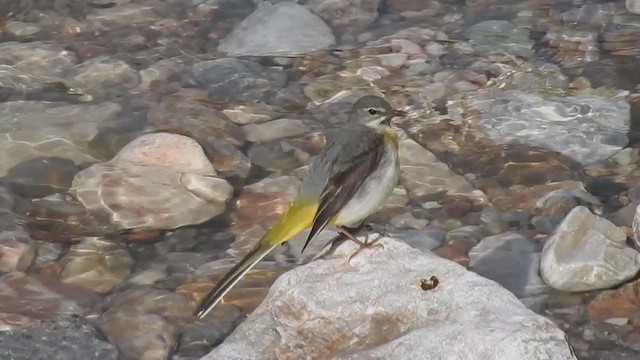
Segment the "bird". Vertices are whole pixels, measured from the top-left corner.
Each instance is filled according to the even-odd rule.
[[[368,95],[360,98],[353,104],[346,123],[329,137],[324,148],[309,167],[295,196],[286,210],[266,233],[254,246],[216,285],[201,301],[194,314],[199,319],[204,318],[222,298],[253,266],[278,245],[286,242],[303,230],[311,229],[302,249],[302,253],[314,238],[328,225],[334,225],[340,234],[360,245],[359,249],[349,257],[347,262],[361,250],[374,244],[382,235],[370,242],[367,235],[363,243],[352,234],[348,225],[362,224],[367,217],[378,209],[397,185],[399,174],[399,158],[398,151],[400,138],[391,125],[392,118],[406,116],[405,112],[393,108],[385,98],[373,95]]]

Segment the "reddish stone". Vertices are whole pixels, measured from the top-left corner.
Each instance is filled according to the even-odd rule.
[[[597,322],[601,322],[607,319],[624,317],[629,318],[631,323],[636,326],[640,325],[640,280],[627,284],[618,289],[604,291],[597,295],[589,304],[587,308],[587,312],[590,319]]]
[[[434,251],[435,254],[441,257],[455,262],[463,266],[468,267],[470,262],[470,259],[465,249],[456,243],[452,242],[447,244],[440,248]]]
[[[44,277],[53,278],[57,278],[64,269],[64,268],[61,264],[54,262],[49,262],[41,265],[36,268],[38,275]]]
[[[461,218],[468,214],[472,210],[473,206],[473,202],[469,199],[464,197],[455,197],[445,203],[443,210],[449,217],[456,218]]]
[[[133,231],[126,235],[128,241],[147,241],[155,239],[160,235],[160,231],[156,230],[141,230],[139,231]]]

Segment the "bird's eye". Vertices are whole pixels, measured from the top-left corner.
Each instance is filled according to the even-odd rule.
[[[378,113],[377,112],[375,109],[371,108],[369,110],[368,108],[368,112],[370,115],[374,115]]]

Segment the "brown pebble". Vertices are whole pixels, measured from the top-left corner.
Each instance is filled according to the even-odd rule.
[[[156,238],[161,234],[158,230],[143,230],[141,231],[135,231],[128,234],[127,235],[127,239],[130,241],[145,241],[152,240]]]
[[[424,278],[420,280],[420,286],[422,290],[426,291],[434,289],[438,286],[439,282],[439,280],[436,276],[432,276],[428,279]]]
[[[607,290],[600,293],[587,305],[587,313],[590,319],[595,322],[602,322],[610,318],[624,317],[629,318],[631,323],[636,326],[640,324],[640,305],[639,301],[640,287],[640,280],[625,285],[620,288],[612,290]]]
[[[443,209],[446,214],[450,217],[455,218],[461,218],[468,214],[471,210],[474,204],[467,198],[461,197],[457,197],[449,201],[445,204]]]
[[[569,89],[581,90],[591,89],[591,84],[589,80],[586,78],[581,76],[576,78],[569,84]]]
[[[570,342],[574,350],[583,352],[584,351],[588,351],[589,347],[589,343],[582,339],[576,339]]]
[[[57,278],[61,274],[65,267],[58,263],[54,262],[49,262],[47,263],[42,265],[38,267],[38,275],[40,276],[53,277]]]
[[[434,251],[435,254],[441,257],[455,262],[463,266],[468,267],[470,262],[470,259],[467,253],[463,249],[458,246],[448,244]]]

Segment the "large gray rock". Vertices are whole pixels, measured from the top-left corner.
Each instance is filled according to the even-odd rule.
[[[268,2],[262,2],[251,15],[244,19],[232,33],[221,40],[218,50],[231,56],[250,55],[259,56],[263,55],[288,54],[302,53],[324,48],[334,45],[336,41],[331,30],[324,21],[305,7],[292,2],[284,2],[272,5]]]
[[[547,241],[544,246],[541,259],[541,274],[546,283],[556,289],[564,291],[586,291],[602,289],[617,285],[635,276],[640,269],[640,253],[626,245],[626,236],[622,230],[607,220],[594,215],[591,211],[584,207],[578,206],[569,213]]]
[[[575,359],[562,331],[549,320],[526,309],[515,296],[497,284],[465,269],[461,266],[432,254],[418,250],[392,239],[384,238],[380,242],[385,249],[366,249],[346,264],[346,257],[358,248],[351,242],[344,243],[329,257],[314,261],[285,273],[276,280],[263,303],[219,346],[203,359],[248,360],[286,358],[299,359],[434,359],[481,359],[486,360]],[[439,285],[433,289],[421,288],[421,279],[430,279],[433,275],[439,279]]]

